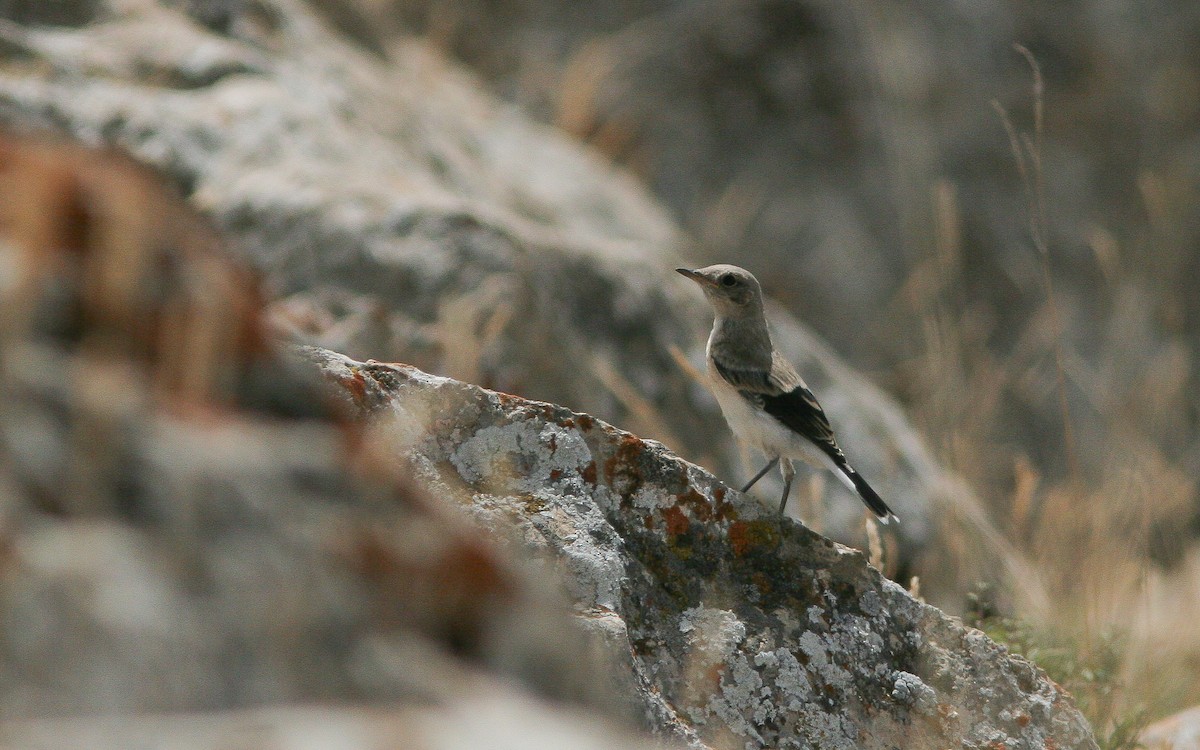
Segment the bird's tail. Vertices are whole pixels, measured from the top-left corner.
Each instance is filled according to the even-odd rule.
[[[853,484],[855,490],[867,507],[877,516],[881,523],[887,524],[894,519],[898,524],[899,519],[879,495],[854,469],[847,465],[843,467],[843,471]]]

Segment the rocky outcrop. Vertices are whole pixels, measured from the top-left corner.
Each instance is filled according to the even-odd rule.
[[[1037,668],[932,607],[918,601],[870,567],[862,553],[833,543],[791,520],[777,516],[651,440],[647,442],[586,415],[425,374],[409,366],[355,361],[325,350],[308,351],[369,422],[369,440],[406,458],[433,495],[456,499],[476,521],[519,548],[532,550],[564,576],[582,622],[596,631],[624,661],[649,728],[697,747],[731,748],[1094,747],[1087,725],[1064,693]]]
[[[22,3],[0,27],[0,122],[19,128],[48,128],[86,143],[120,147],[158,169],[220,228],[240,257],[265,275],[273,304],[271,324],[296,338],[362,358],[402,361],[485,386],[568,405],[657,439],[729,480],[746,478],[758,467],[737,448],[705,387],[689,371],[700,364],[710,312],[692,287],[672,273],[687,245],[663,211],[630,179],[552,129],[533,124],[415,41],[401,41],[382,53],[356,45],[297,0],[155,2],[151,0]],[[844,365],[835,353],[782,310],[774,310],[779,345],[795,360],[831,415],[845,449],[904,519],[883,541],[897,578],[920,574],[925,595],[954,607],[961,580],[993,577],[1009,554],[998,549],[970,494],[943,472],[893,400]],[[794,507],[810,525],[856,546],[867,546],[860,504],[835,481],[805,485]],[[951,545],[934,542],[947,531],[967,542]],[[760,496],[771,498],[779,489],[764,482]]]
[[[376,451],[309,362],[296,359],[266,338],[260,290],[252,272],[224,252],[218,235],[146,169],[117,154],[3,137],[0,147],[0,517],[0,745],[7,748],[264,747],[277,737],[281,747],[430,750],[464,746],[525,747],[527,742],[595,748],[650,748],[630,730],[627,706],[602,645],[574,622],[549,579],[497,546],[441,499],[428,495],[391,451]]]
[[[767,510],[666,449],[583,414],[426,374],[409,366],[362,363],[322,348],[296,354],[267,337],[259,283],[246,266],[224,253],[219,236],[147,170],[120,155],[6,138],[0,142],[4,285],[0,301],[0,744],[17,747],[260,746],[275,738],[316,748],[390,746],[409,748],[524,747],[535,740],[554,747],[648,748],[650,740],[633,735],[630,718],[668,744],[693,748],[963,746],[1093,748],[1086,724],[1064,693],[1035,668],[886,580],[857,553]]]

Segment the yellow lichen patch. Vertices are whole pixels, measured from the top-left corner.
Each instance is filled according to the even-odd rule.
[[[780,538],[778,527],[774,524],[764,521],[735,521],[730,524],[728,535],[731,547],[736,557],[741,557],[753,549],[764,547],[773,547],[778,545]]]

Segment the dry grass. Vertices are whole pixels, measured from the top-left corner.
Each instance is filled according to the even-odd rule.
[[[1027,188],[1030,238],[1044,283],[1044,304],[1028,312],[1025,325],[1009,351],[996,352],[991,318],[955,292],[965,286],[954,186],[938,184],[930,191],[936,242],[927,258],[915,267],[896,306],[919,354],[905,365],[898,381],[917,385],[906,393],[911,412],[947,466],[961,474],[984,499],[991,519],[1032,571],[1009,582],[1014,591],[999,592],[1002,613],[990,612],[978,623],[1043,665],[1075,693],[1104,747],[1132,747],[1143,722],[1200,702],[1200,547],[1185,526],[1195,513],[1195,482],[1165,453],[1173,441],[1181,443],[1194,357],[1186,347],[1167,341],[1160,346],[1147,345],[1147,310],[1174,304],[1155,288],[1156,272],[1172,273],[1169,262],[1137,267],[1111,231],[1093,227],[1085,238],[1109,287],[1096,292],[1109,296],[1111,315],[1099,352],[1073,352],[1064,342],[1062,314],[1049,273],[1052,251],[1043,228],[1047,209],[1040,158],[1041,82],[1034,58],[1022,49],[1034,72],[1034,133],[1020,133],[1005,110],[996,106],[1005,123],[1017,167]],[[1062,430],[1061,469],[1005,432],[1005,426],[1020,422],[1012,410],[1031,401],[1058,412]],[[1147,175],[1142,190],[1148,214],[1170,221],[1154,202],[1156,179]],[[1052,607],[1028,607],[1028,587],[1044,590]],[[947,529],[949,545],[965,526]]]

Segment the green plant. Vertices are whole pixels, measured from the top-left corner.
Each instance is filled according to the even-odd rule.
[[[968,593],[966,623],[983,631],[994,640],[1040,667],[1052,679],[1073,695],[1079,708],[1089,720],[1101,750],[1133,750],[1139,747],[1138,737],[1149,721],[1150,711],[1142,705],[1127,706],[1122,698],[1126,686],[1121,679],[1126,658],[1127,635],[1116,628],[1107,627],[1090,638],[1069,635],[1037,627],[1026,620],[1002,615],[997,611],[992,587],[981,584]]]

